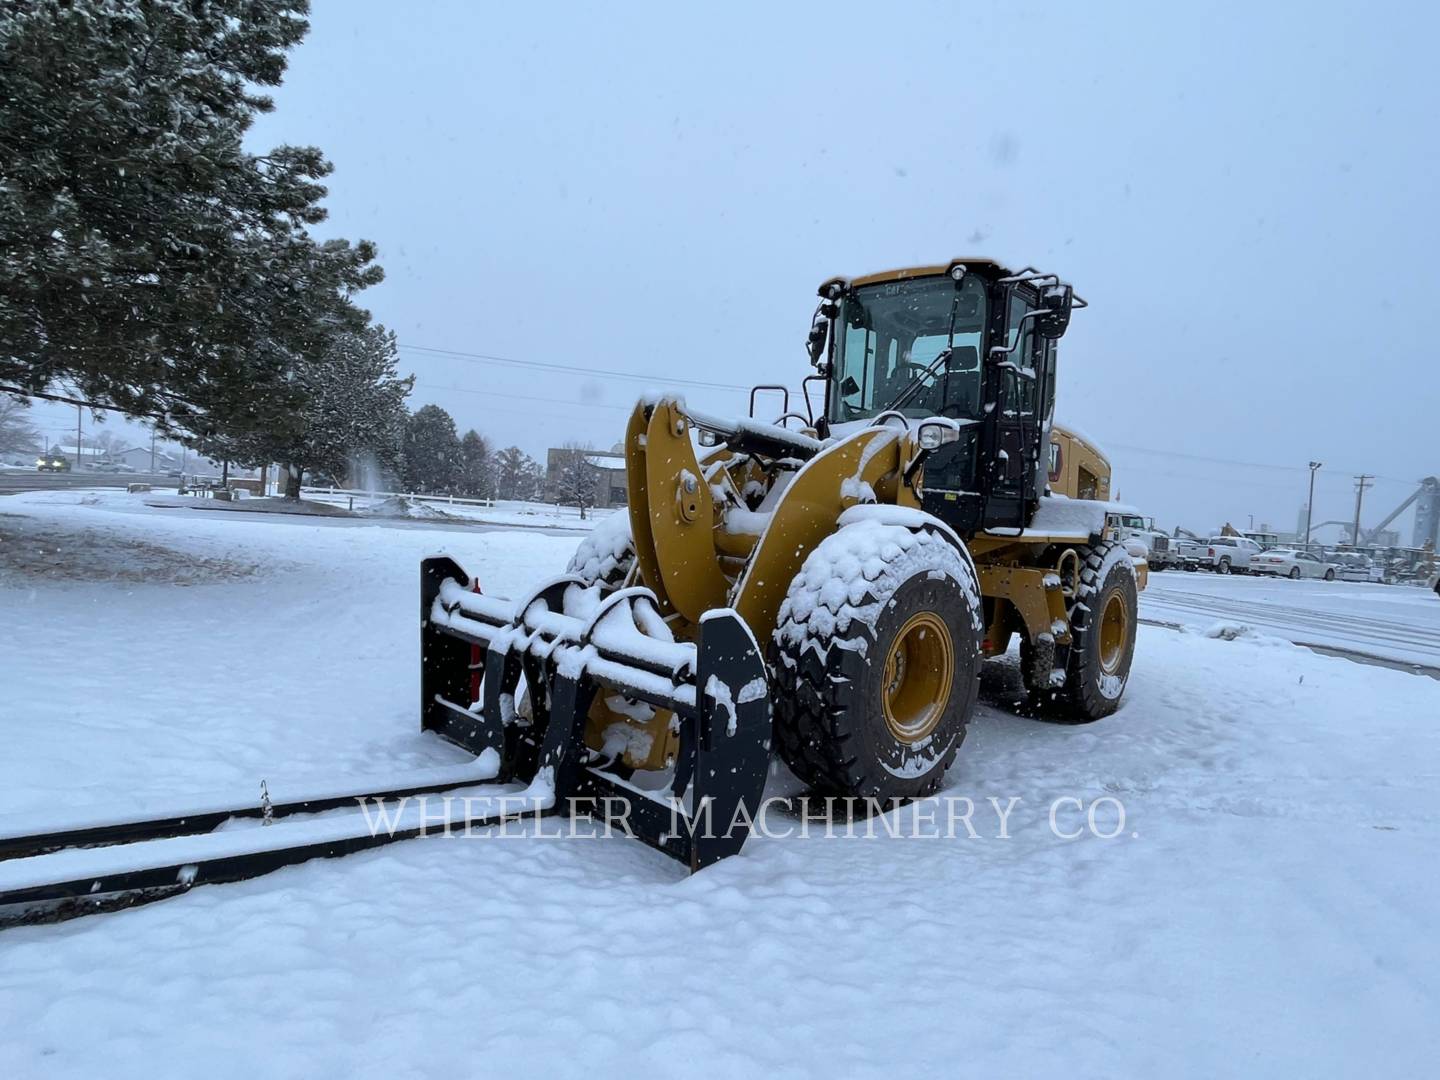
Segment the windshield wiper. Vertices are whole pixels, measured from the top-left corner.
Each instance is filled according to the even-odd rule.
[[[903,388],[899,394],[881,410],[877,411],[876,415],[886,412],[896,410],[911,399],[925,384],[925,380],[934,374],[940,365],[947,362],[951,354],[951,348],[947,347],[938,354],[934,361],[917,377],[910,384]]]
[[[883,409],[875,414],[878,415],[898,409],[912,398],[925,383],[925,380],[934,375],[942,363],[948,365],[948,361],[953,352],[955,327],[959,309],[960,295],[958,287],[952,300],[950,316],[947,329],[947,345],[924,371],[907,386]],[[946,393],[942,393],[942,410],[944,398],[948,397],[948,366],[946,376],[947,380]]]
[[[960,314],[960,293],[957,288],[954,299],[950,301],[950,324],[945,330],[945,346],[925,370],[920,373],[911,384],[895,395],[895,399],[874,415],[890,412],[899,408],[916,395],[929,377],[934,374],[941,364],[949,364],[950,354],[955,351],[955,317]],[[950,396],[950,372],[947,365],[945,373],[945,392],[940,395],[942,401]]]

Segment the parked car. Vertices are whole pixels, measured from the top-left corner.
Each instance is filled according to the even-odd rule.
[[[1308,552],[1289,549],[1273,549],[1251,556],[1250,573],[1283,576],[1293,579],[1306,578],[1321,578],[1334,581],[1337,575],[1337,566]]]
[[[1244,536],[1222,536],[1210,537],[1206,543],[1208,551],[1203,564],[1217,573],[1248,572],[1251,568],[1254,556],[1260,554],[1264,548],[1256,541]]]
[[[36,467],[38,472],[70,472],[71,464],[68,458],[58,453],[39,456],[36,461]]]
[[[1384,582],[1384,568],[1368,557],[1355,552],[1341,552],[1329,555],[1329,561],[1335,566],[1337,578],[1344,581]]]

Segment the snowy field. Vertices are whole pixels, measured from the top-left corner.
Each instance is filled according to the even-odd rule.
[[[1141,600],[1141,616],[1205,628],[1219,621],[1244,624],[1257,631],[1295,642],[1343,648],[1391,659],[1440,667],[1440,601],[1431,590],[1411,586],[1306,579],[1298,580],[1193,572],[1151,573],[1149,586]]]
[[[384,1077],[563,1076],[893,1077],[897,1074],[1135,1076],[1430,1074],[1440,1052],[1440,811],[1440,682],[1320,655],[1253,633],[1229,640],[1142,626],[1127,700],[1117,715],[1089,726],[1058,726],[1014,714],[1015,669],[995,665],[944,799],[973,799],[975,838],[755,838],[742,855],[693,877],[633,841],[482,837],[418,841],[190,894],[133,911],[0,933],[0,1076]],[[462,760],[460,751],[418,733],[417,560],[445,550],[502,595],[561,569],[577,538],[527,532],[147,509],[139,497],[68,492],[0,499],[0,817],[109,806],[284,777],[369,773]],[[1212,578],[1153,576],[1152,614],[1169,589],[1208,590]],[[898,812],[899,829],[927,833],[933,802]],[[1296,584],[1213,580],[1216,589],[1250,585],[1296,593]],[[1002,831],[989,799],[1013,808]]]

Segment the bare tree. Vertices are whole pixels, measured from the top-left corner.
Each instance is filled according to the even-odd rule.
[[[29,399],[0,393],[0,452],[29,452],[41,449],[39,431],[28,421]]]
[[[104,457],[113,460],[131,448],[133,444],[122,436],[107,430],[102,432],[95,438],[94,443]]]
[[[598,482],[598,470],[589,460],[594,448],[588,444],[571,441],[549,452],[547,486],[550,498],[557,502],[577,506],[582,519],[587,516],[587,511],[595,505]]]

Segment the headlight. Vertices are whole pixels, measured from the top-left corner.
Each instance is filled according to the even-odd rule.
[[[920,425],[917,434],[917,443],[923,450],[933,450],[944,444],[956,441],[959,436],[959,429],[955,426],[947,423],[931,421]]]

